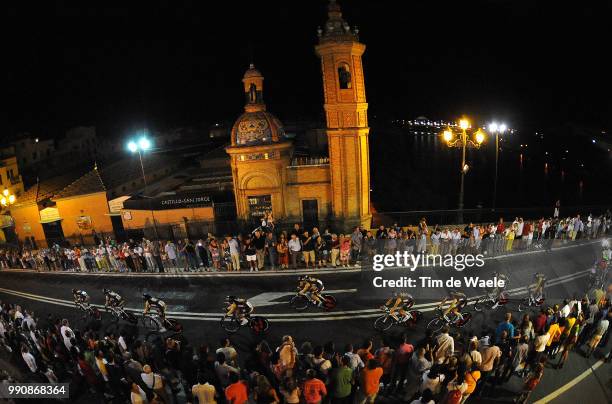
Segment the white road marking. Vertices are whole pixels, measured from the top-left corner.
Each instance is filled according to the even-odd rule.
[[[278,301],[274,301],[287,296],[293,296],[297,293],[293,292],[264,292],[253,297],[246,299],[256,307],[268,306],[281,304],[285,304],[288,302]],[[356,293],[358,289],[341,289],[339,290],[325,290],[325,293],[333,294],[350,293]]]
[[[558,388],[554,391],[546,396],[533,403],[536,404],[544,404],[548,403],[552,401],[573,387],[584,379],[590,375],[605,362],[601,359],[588,369],[564,385]]]
[[[275,322],[293,322],[322,321],[341,320],[359,318],[371,318],[380,316],[382,312],[378,309],[366,309],[360,310],[312,313],[299,312],[291,313],[256,313],[259,315],[264,316]],[[53,298],[4,288],[0,288],[0,292],[28,299],[51,304],[69,307],[75,307],[72,301]],[[219,321],[224,313],[178,312],[172,312],[170,311],[166,313],[176,319],[207,321]],[[577,273],[563,276],[551,280],[547,285],[552,286],[573,281],[576,279],[586,276],[589,270],[585,270]],[[440,302],[433,302],[413,306],[424,312],[434,311]],[[513,290],[522,292],[516,294],[526,294],[528,290],[524,287],[513,289]],[[143,310],[136,308],[126,308],[126,309],[137,313]],[[473,304],[476,298],[481,296],[471,297],[469,304]],[[95,307],[102,308],[105,306],[99,305],[91,305]]]

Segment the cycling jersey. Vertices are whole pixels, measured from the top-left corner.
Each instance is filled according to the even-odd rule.
[[[88,302],[89,300],[89,296],[86,291],[81,290],[77,290],[74,294],[73,292],[73,297],[75,302],[84,303]]]
[[[324,285],[322,281],[320,279],[312,277],[307,277],[300,282],[302,282],[310,287],[310,289],[315,288],[319,291],[321,291],[324,289]]]
[[[118,306],[123,304],[123,299],[120,295],[115,292],[110,292],[106,294],[106,303],[107,305]]]
[[[151,299],[145,301],[145,308],[144,312],[147,313],[150,309],[154,309],[159,315],[164,316],[165,314],[166,304],[162,300],[155,298],[149,298]]]

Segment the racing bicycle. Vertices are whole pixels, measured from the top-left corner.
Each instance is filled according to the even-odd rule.
[[[245,314],[245,318],[248,322],[244,326],[248,327],[257,335],[265,333],[269,328],[269,321],[265,318],[261,316],[250,316],[249,314]],[[221,320],[221,326],[226,332],[231,333],[235,333],[243,326],[236,316],[232,315],[224,315]]]
[[[155,331],[159,331],[160,329],[164,328],[169,331],[177,332],[181,332],[183,329],[183,327],[176,319],[168,318],[167,317],[162,319],[159,315],[152,313],[143,313],[142,321],[145,328],[151,329]]]
[[[319,306],[310,295],[310,293],[303,294],[297,293],[290,301],[290,305],[294,307],[298,311],[306,310],[310,306]],[[331,295],[327,294],[321,294],[320,297],[322,299],[322,303],[321,307],[327,311],[329,311],[335,308],[337,304],[336,298]]]
[[[451,327],[462,328],[472,320],[472,314],[468,312],[461,312],[462,318],[455,317],[453,318],[449,318],[455,316],[451,313],[448,315],[444,315],[444,310],[439,306],[436,310],[436,315],[427,325],[427,329],[430,329],[436,332],[440,331],[446,324]]]
[[[505,305],[509,302],[509,293],[505,290],[498,293],[490,292],[483,296],[475,300],[473,307],[475,311],[480,312],[484,309],[496,309]]]
[[[521,312],[529,308],[530,307],[538,307],[542,306],[545,301],[545,298],[543,294],[542,294],[541,298],[537,299],[534,295],[532,290],[530,290],[529,293],[529,297],[524,298],[518,305],[518,311]]]
[[[415,327],[417,322],[422,318],[422,312],[416,310],[406,311],[406,319],[401,318],[398,312],[396,312],[398,319],[394,318],[390,313],[390,309],[388,307],[384,306],[383,310],[384,314],[377,318],[374,323],[374,328],[379,331],[385,331],[389,329],[395,325],[404,325],[411,328]]]
[[[109,312],[115,317],[117,321],[122,320],[126,321],[132,324],[138,324],[138,319],[135,314],[119,306],[105,306],[107,312]]]
[[[88,316],[91,317],[96,320],[100,320],[101,318],[101,314],[99,310],[95,307],[85,302],[75,302],[75,306],[79,309],[85,313],[85,314],[84,318]]]

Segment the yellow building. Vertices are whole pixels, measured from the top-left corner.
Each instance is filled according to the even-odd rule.
[[[236,121],[231,132],[231,145],[225,149],[230,156],[236,206],[238,218],[249,221],[260,217],[267,211],[271,211],[276,219],[303,222],[308,225],[327,223],[344,230],[359,224],[369,227],[371,220],[369,186],[369,155],[367,109],[363,69],[361,59],[366,47],[359,42],[356,29],[351,29],[344,20],[337,2],[330,2],[325,28],[319,31],[319,43],[315,49],[321,59],[328,142],[328,157],[316,156],[295,158],[292,140],[286,138],[282,124],[274,115],[267,111],[263,98],[263,76],[252,64],[243,77],[244,91],[246,100],[245,111]]]
[[[12,205],[17,202],[24,192],[24,186],[18,168],[17,160],[14,155],[9,157],[4,157],[0,159],[0,198],[4,198],[3,202],[6,206],[2,205],[0,208],[3,212],[0,216],[0,242],[8,241],[12,242],[16,241],[14,230],[14,221],[9,214]]]

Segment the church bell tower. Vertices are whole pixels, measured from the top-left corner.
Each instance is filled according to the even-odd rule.
[[[331,0],[328,7],[328,19],[324,27],[318,29],[319,43],[314,49],[321,60],[324,96],[324,106],[326,118],[332,189],[332,213],[339,226],[349,228],[358,225],[369,227],[371,223],[370,200],[369,143],[369,131],[363,69],[361,58],[365,50],[365,45],[359,42],[357,27],[351,28],[342,17],[340,7],[335,0]]]

